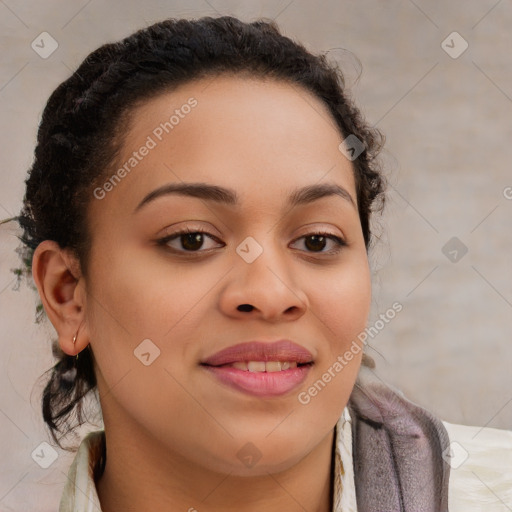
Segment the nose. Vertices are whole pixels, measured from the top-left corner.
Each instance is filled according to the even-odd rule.
[[[306,312],[309,306],[307,295],[300,285],[300,276],[293,275],[285,255],[278,255],[276,251],[265,249],[255,260],[250,263],[237,256],[235,260],[235,268],[228,273],[227,280],[221,293],[220,304],[223,313],[234,318],[252,318],[275,322],[297,320]]]

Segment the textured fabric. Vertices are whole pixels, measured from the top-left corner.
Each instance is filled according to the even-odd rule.
[[[512,430],[466,426],[443,422],[449,434],[452,445],[453,454],[450,481],[449,512],[512,512]]]
[[[357,512],[357,505],[354,479],[352,447],[353,443],[352,438],[352,423],[348,407],[345,407],[342,415],[336,426],[336,440],[335,463],[333,498],[333,512]]]
[[[59,512],[101,512],[100,502],[98,497],[94,480],[94,470],[101,456],[105,442],[105,437],[104,430],[98,430],[87,434],[82,441],[68,472],[68,476],[60,502],[59,508]]]
[[[366,512],[373,503],[379,512],[419,512],[425,510],[423,503],[415,508],[414,488],[422,483],[418,476],[427,477],[424,483],[428,487],[435,483],[443,485],[443,476],[428,480],[428,474],[435,474],[435,466],[429,465],[426,473],[421,466],[426,452],[428,461],[436,460],[435,450],[422,442],[439,437],[445,443],[444,432],[449,437],[450,445],[444,456],[451,464],[448,492],[448,509],[438,508],[445,506],[445,497],[436,496],[428,510],[458,512],[506,512],[512,509],[512,431],[450,424],[446,422],[432,421],[433,417],[399,395],[394,397],[381,390],[373,394],[371,389],[361,396],[356,387],[347,406],[336,425],[333,503],[333,512]],[[102,512],[94,483],[94,472],[100,464],[105,440],[104,430],[91,432],[84,438],[70,467],[60,503],[59,512]],[[404,460],[389,461],[390,447],[410,453]],[[393,467],[405,468],[409,473],[398,482]],[[382,499],[398,500],[401,492],[403,497],[397,508],[390,508]],[[388,472],[380,474],[372,469],[377,467]],[[410,417],[411,411],[417,415],[412,423]],[[447,453],[453,452],[450,460]],[[383,396],[389,399],[383,403]],[[391,488],[382,490],[387,485]]]
[[[409,401],[389,387],[377,382],[370,382],[363,385],[357,382],[348,401],[353,422],[353,447],[354,475],[358,508],[360,512],[448,512],[448,487],[450,466],[443,455],[449,448],[449,439],[447,431],[441,421],[428,412]]]

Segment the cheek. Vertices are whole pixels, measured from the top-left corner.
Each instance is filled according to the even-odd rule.
[[[309,295],[312,299],[310,306],[313,319],[325,341],[314,368],[314,375],[300,391],[297,402],[309,412],[304,419],[314,428],[319,428],[330,421],[336,421],[343,406],[348,400],[359,371],[364,347],[359,337],[365,331],[371,306],[371,277],[365,250],[361,250],[350,255],[344,265],[340,266],[338,270],[330,276],[326,276]]]
[[[330,275],[326,275],[320,283],[308,293],[311,298],[311,310],[325,336],[331,342],[329,346],[331,359],[336,358],[340,353],[345,351],[357,337],[366,327],[371,305],[371,278],[366,253],[359,255],[354,255],[346,265],[341,265],[339,270]]]
[[[347,400],[358,373],[364,348],[359,337],[365,330],[367,323],[371,305],[371,280],[367,260],[363,257],[353,265],[348,266],[326,285],[326,293],[319,299],[316,315],[321,324],[325,337],[329,342],[319,358],[314,377],[319,380],[318,385],[308,395],[314,397],[317,404],[322,403],[326,410],[339,407],[340,400]]]
[[[89,295],[87,313],[93,351],[108,384],[118,381],[128,371],[141,366],[141,362],[136,356],[140,347],[147,346],[159,355],[159,363],[179,366],[178,362],[190,348],[190,333],[198,330],[201,325],[201,314],[210,298],[205,295],[215,292],[215,286],[224,272],[200,271],[199,266],[173,264],[164,258],[155,258],[154,252],[123,246],[119,243],[110,245],[108,249],[104,245],[100,256],[91,266],[91,280],[88,284]],[[144,341],[149,339],[156,347]]]
[[[160,338],[190,309],[190,303],[197,302],[201,293],[200,280],[191,273],[188,280],[177,267],[165,262],[161,264],[150,252],[130,247],[125,250],[120,247],[104,253],[109,255],[108,261],[98,263],[94,269],[94,279],[91,284],[91,290],[96,300],[95,309],[100,310],[100,316],[117,331],[124,331],[133,340],[151,337]]]
[[[190,345],[190,333],[200,325],[197,306],[207,290],[213,287],[218,278],[211,273],[204,275],[190,269],[185,273],[174,271],[171,264],[155,264],[155,258],[149,261],[144,251],[126,250],[119,246],[105,251],[109,258],[92,266],[87,316],[90,329],[91,343],[99,371],[98,381],[104,417],[133,419],[162,438],[172,439],[174,444],[187,446],[191,453],[204,451],[204,446],[196,446],[194,439],[201,439],[203,425],[210,419],[189,393],[188,368],[183,362],[185,352]],[[149,365],[144,364],[144,353],[149,354]],[[184,419],[183,423],[175,421],[177,413]]]

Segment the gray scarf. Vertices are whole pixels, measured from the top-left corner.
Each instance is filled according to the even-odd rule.
[[[443,458],[442,454],[448,452],[449,440],[448,433],[440,420],[427,411],[408,400],[387,386],[380,383],[372,382],[362,383],[358,380],[352,392],[348,405],[352,420],[354,475],[358,512],[448,512],[448,486],[450,466]]]

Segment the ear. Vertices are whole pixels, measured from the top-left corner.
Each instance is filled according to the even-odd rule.
[[[85,320],[85,293],[83,279],[80,274],[80,268],[79,261],[69,250],[63,249],[54,241],[44,240],[34,251],[32,266],[32,274],[47,315],[58,334],[60,348],[68,355],[75,355],[88,345],[89,340],[86,329],[83,325]],[[73,345],[73,337],[79,332],[75,343]]]

